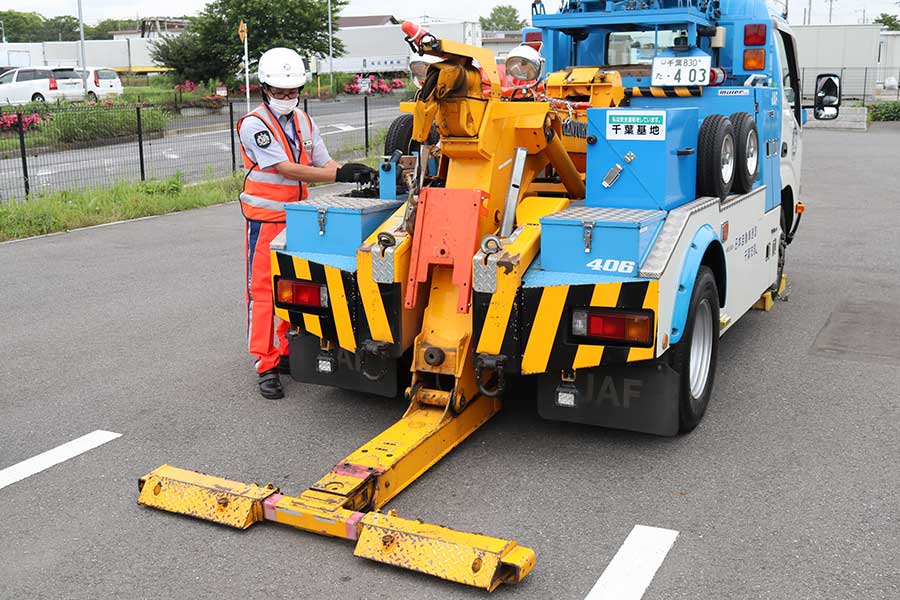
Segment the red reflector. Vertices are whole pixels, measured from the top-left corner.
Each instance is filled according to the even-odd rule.
[[[530,46],[536,50],[540,51],[542,44],[542,32],[538,31],[531,31],[525,33],[524,38],[524,44]]]
[[[747,24],[744,28],[744,44],[747,46],[760,46],[765,45],[767,34],[767,24]]]
[[[50,77],[49,82],[49,90],[57,90],[58,88],[56,79]]]
[[[293,305],[313,307],[325,307],[328,305],[326,288],[320,284],[281,279],[277,282],[276,291],[276,299],[279,304]]]

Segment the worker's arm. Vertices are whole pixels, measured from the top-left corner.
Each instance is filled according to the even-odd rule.
[[[274,168],[284,177],[308,183],[321,182],[355,182],[366,183],[372,180],[375,171],[366,165],[358,163],[349,163],[341,165],[331,159],[327,164],[321,167],[307,166],[285,161],[275,164]]]
[[[302,165],[285,160],[274,165],[279,174],[287,178],[308,183],[329,182],[334,182],[336,178],[336,174],[339,164],[332,160],[321,167]]]

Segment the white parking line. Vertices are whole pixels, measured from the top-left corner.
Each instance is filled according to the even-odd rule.
[[[24,479],[30,476],[106,443],[121,436],[121,434],[102,430],[98,430],[71,441],[0,471],[0,489]]]
[[[673,530],[636,525],[584,600],[640,600],[679,534]]]

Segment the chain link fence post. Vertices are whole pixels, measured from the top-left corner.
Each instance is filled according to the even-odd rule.
[[[364,145],[365,155],[368,156],[369,148],[369,134],[368,101],[369,98],[367,94],[364,97]]]
[[[140,177],[142,182],[145,181],[145,164],[144,159],[143,136],[141,109],[139,104],[136,108],[137,132],[140,169]]]
[[[19,142],[22,165],[23,173],[23,180],[26,199],[30,196],[30,183],[27,166],[27,160],[25,140],[24,117],[24,113],[18,111],[17,116],[17,125],[19,137]]]

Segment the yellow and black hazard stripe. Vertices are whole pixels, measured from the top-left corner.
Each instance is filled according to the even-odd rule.
[[[655,347],[641,348],[622,345],[601,345],[581,343],[571,335],[571,316],[575,308],[600,307],[653,311],[654,317],[654,341],[658,310],[658,281],[642,281],[520,289],[509,316],[499,353],[506,357],[506,372],[529,374],[560,370],[572,370],[653,359],[655,355]],[[476,347],[497,346],[496,340],[490,344],[479,344],[485,331],[484,322],[490,308],[491,295],[475,293],[473,300],[474,339]]]
[[[355,273],[309,261],[305,259],[278,252],[273,252],[273,281],[280,277],[297,280],[303,280],[326,285],[328,289],[329,304],[327,308],[301,310],[276,306],[276,315],[307,332],[328,341],[341,348],[353,352],[372,337],[363,297],[360,291]],[[395,341],[400,338],[400,314],[402,297],[399,283],[391,284],[377,284],[377,293],[366,296],[377,296],[378,307],[390,334]],[[398,348],[390,354],[400,356],[399,344],[393,344]],[[373,300],[367,297],[370,307]]]
[[[702,96],[703,90],[702,86],[679,87],[636,87],[625,88],[625,94],[626,98],[637,97],[697,97]]]

